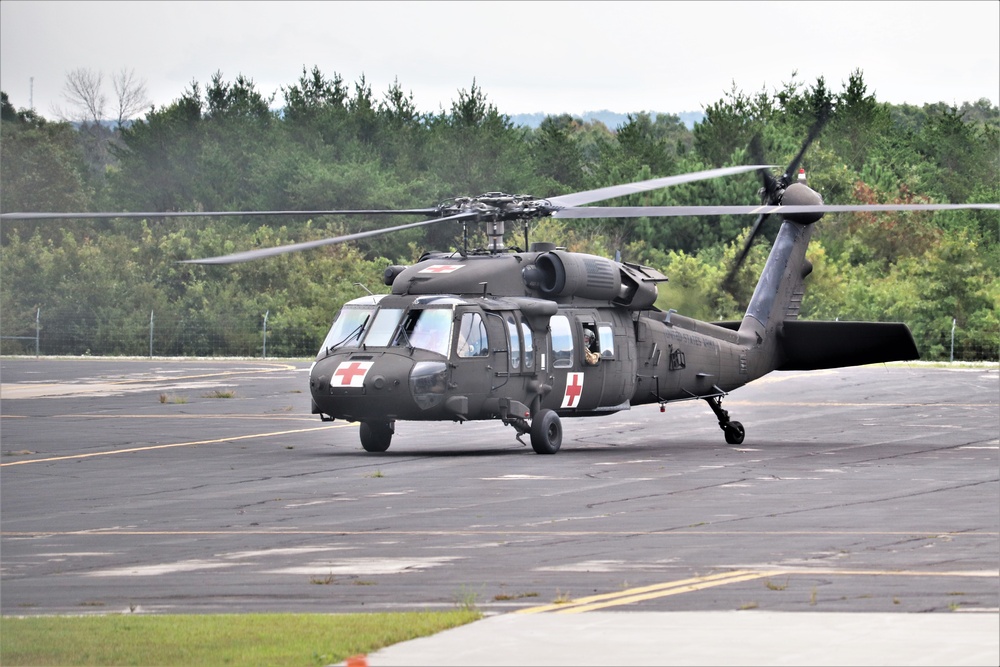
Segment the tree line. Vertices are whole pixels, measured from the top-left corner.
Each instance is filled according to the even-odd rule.
[[[955,105],[892,105],[879,102],[857,70],[835,92],[822,77],[809,86],[793,77],[778,90],[746,93],[734,85],[690,131],[676,115],[635,112],[616,128],[564,114],[546,117],[536,129],[515,125],[474,81],[444,111],[421,113],[398,81],[378,97],[363,78],[349,85],[339,75],[304,69],[297,81],[268,96],[244,75],[229,81],[219,72],[203,86],[194,81],[173,103],[125,123],[120,102],[118,123],[52,121],[12,104],[4,93],[0,131],[0,210],[11,211],[115,211],[388,209],[429,207],[455,196],[501,191],[543,197],[667,175],[746,163],[788,164],[821,110],[830,120],[802,162],[811,184],[830,203],[1000,202],[1000,110],[986,99]],[[401,219],[317,216],[311,218],[172,218],[7,222],[0,229],[0,333],[14,337],[33,327],[37,310],[73,329],[65,351],[131,353],[120,343],[94,344],[105,332],[148,329],[151,310],[162,320],[223,331],[234,321],[270,313],[269,329],[295,343],[267,347],[270,354],[312,354],[342,302],[371,291],[387,291],[380,278],[386,265],[413,262],[426,250],[461,248],[461,229],[444,224],[224,268],[177,263],[182,260],[332,236],[393,224]],[[809,256],[815,267],[801,312],[804,318],[908,322],[925,358],[947,357],[953,319],[964,357],[996,359],[1000,348],[1000,228],[996,211],[951,211],[935,213],[829,214],[819,222]],[[671,278],[661,289],[657,306],[711,321],[740,317],[767,253],[767,242],[757,244],[737,280],[724,286],[723,278],[752,220],[738,215],[665,219],[542,221],[531,235],[569,248],[655,266]],[[620,199],[622,205],[757,204],[758,176],[748,175],[688,184]],[[187,337],[175,353],[205,353]]]

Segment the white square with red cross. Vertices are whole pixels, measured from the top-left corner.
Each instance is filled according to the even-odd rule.
[[[571,372],[567,374],[567,381],[561,408],[573,408],[578,407],[583,388],[584,380],[584,374],[579,372]]]
[[[425,268],[419,271],[419,273],[442,274],[446,274],[454,272],[460,269],[465,265],[436,265]]]
[[[340,363],[337,369],[333,374],[331,378],[331,387],[363,387],[364,380],[368,372],[373,365],[373,362],[349,361],[345,361]]]

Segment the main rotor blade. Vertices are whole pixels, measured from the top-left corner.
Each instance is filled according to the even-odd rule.
[[[688,217],[714,215],[740,215],[757,214],[761,215],[807,213],[916,211],[958,210],[963,209],[1000,210],[1000,204],[898,204],[876,205],[748,205],[618,207],[576,207],[561,209],[553,213],[551,217],[574,219],[597,218],[675,217]]]
[[[294,252],[371,237],[388,233],[449,221],[468,219],[477,217],[477,212],[463,212],[455,215],[385,228],[371,230],[335,237],[275,247],[252,250],[221,256],[199,259],[183,260],[179,263],[190,264],[218,265],[238,263]]]
[[[638,182],[607,187],[552,197],[547,198],[554,206],[575,206],[646,191],[684,183],[773,168],[777,165],[748,165],[722,168],[659,178]]]
[[[438,208],[425,208],[423,209],[389,210],[322,210],[300,211],[227,211],[205,212],[201,211],[187,212],[172,211],[166,212],[73,212],[65,213],[43,212],[16,212],[0,214],[0,220],[77,219],[147,218],[204,217],[261,216],[308,216],[331,215],[390,215],[407,214],[434,215],[440,213]]]

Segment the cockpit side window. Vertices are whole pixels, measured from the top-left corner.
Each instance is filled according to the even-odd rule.
[[[534,365],[534,352],[532,332],[526,322],[522,321],[521,324],[522,338],[524,346],[524,355],[523,366],[526,371],[530,371]]]
[[[519,370],[521,365],[521,347],[519,331],[517,322],[513,314],[507,314],[505,320],[509,338],[509,362],[511,371]]]
[[[449,308],[431,308],[429,309],[414,309],[409,312],[404,322],[402,330],[394,341],[392,345],[402,345],[427,350],[447,357],[449,346],[453,311]]]
[[[484,321],[479,313],[464,313],[459,324],[458,333],[457,356],[463,358],[489,356],[489,347],[487,333]]]

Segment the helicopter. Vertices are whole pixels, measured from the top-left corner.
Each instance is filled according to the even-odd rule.
[[[919,358],[918,351],[907,324],[892,322],[808,321],[797,319],[811,266],[805,255],[814,226],[826,212],[961,209],[1000,209],[1000,204],[828,205],[806,183],[799,163],[818,130],[815,126],[793,160],[777,179],[770,172],[774,165],[741,165],[665,177],[545,198],[496,192],[453,198],[433,207],[412,209],[242,212],[8,213],[2,219],[215,216],[227,215],[422,215],[425,220],[313,241],[186,261],[195,264],[232,264],[434,224],[457,221],[463,225],[462,249],[427,253],[411,266],[390,265],[382,275],[389,294],[370,294],[346,302],[334,319],[309,372],[311,411],[322,420],[358,422],[361,446],[368,452],[384,452],[390,447],[397,421],[451,421],[496,420],[514,428],[518,442],[526,435],[537,454],[555,454],[562,446],[564,418],[608,415],[637,406],[703,399],[712,410],[729,445],[743,444],[746,429],[721,406],[727,394],[775,370],[815,370]],[[669,279],[653,267],[570,251],[547,242],[529,242],[529,222],[543,218],[635,218],[726,214],[757,216],[728,278],[733,277],[769,215],[780,216],[781,224],[744,315],[738,322],[706,322],[655,307],[658,284]],[[760,206],[586,206],[629,194],[748,172],[761,173]],[[525,249],[505,246],[506,223],[522,223]],[[468,225],[486,224],[486,248],[468,249]]]

